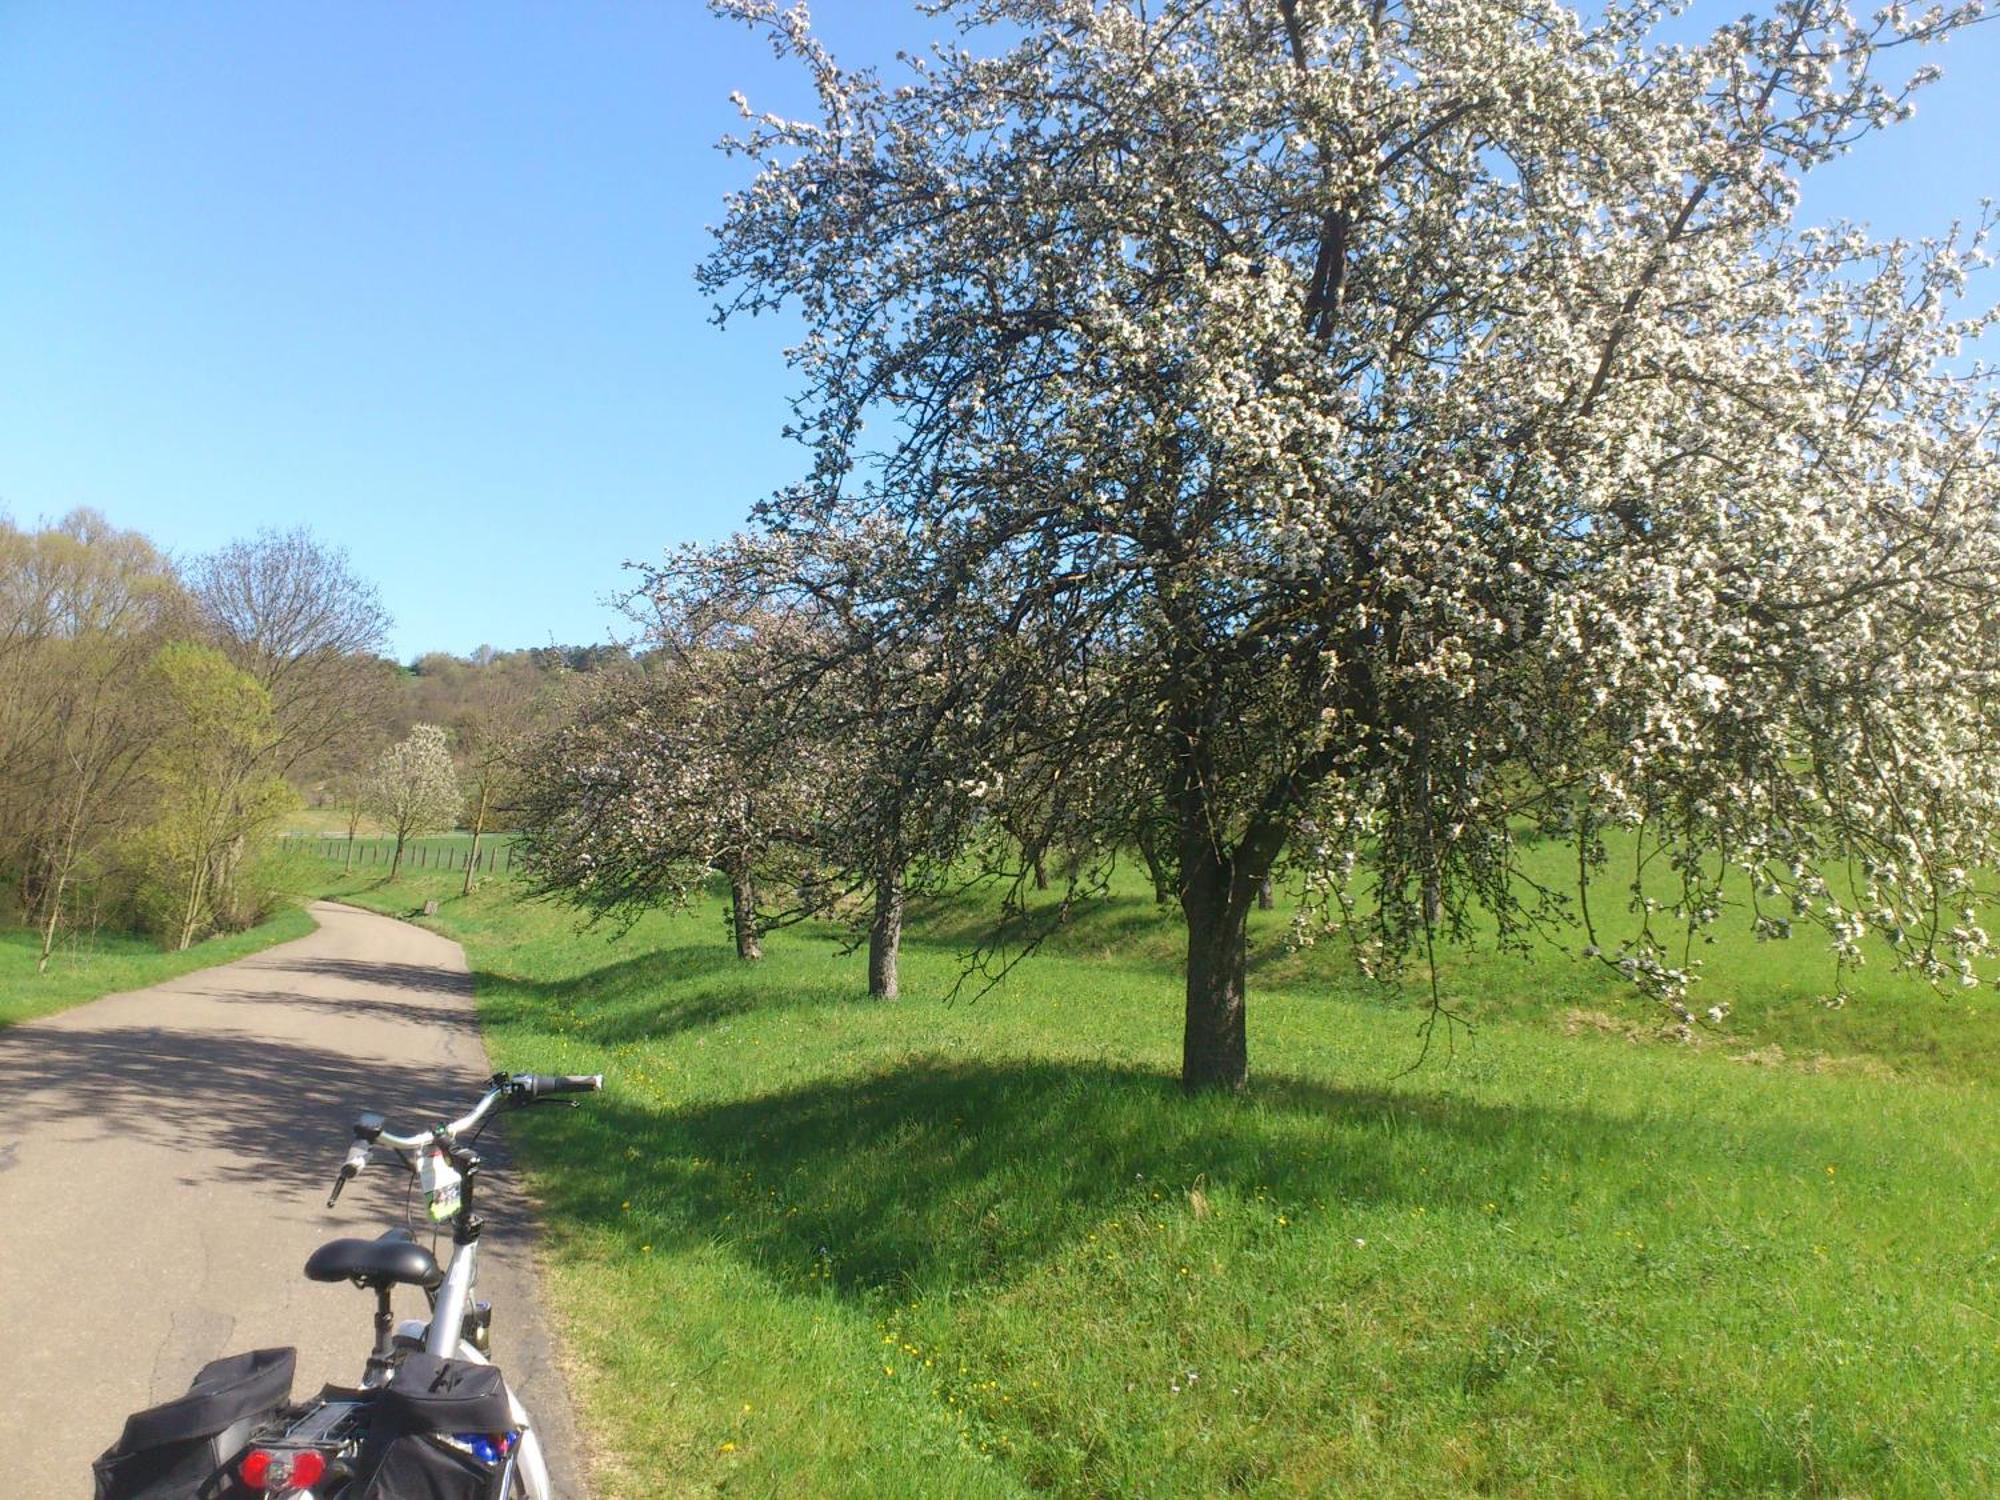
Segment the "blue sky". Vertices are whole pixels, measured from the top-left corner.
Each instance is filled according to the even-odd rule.
[[[603,639],[616,621],[600,601],[623,584],[622,562],[732,530],[755,498],[795,474],[799,460],[777,434],[785,416],[780,323],[713,329],[691,278],[724,193],[742,177],[711,145],[736,119],[726,96],[740,86],[760,108],[801,105],[798,84],[747,31],[710,19],[699,0],[616,3],[249,4],[0,0],[0,508],[24,524],[88,504],[177,552],[199,552],[261,527],[305,524],[348,551],[394,613],[396,654]],[[1942,51],[1947,78],[1923,97],[1916,120],[1813,179],[1803,212],[1869,219],[1880,233],[1931,234],[2000,188],[2000,26],[1987,25]],[[843,55],[878,58],[940,30],[897,0],[816,0],[819,28]]]

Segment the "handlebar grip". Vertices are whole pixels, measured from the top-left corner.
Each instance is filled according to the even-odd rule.
[[[529,1102],[548,1097],[595,1092],[603,1087],[603,1075],[551,1075],[521,1074],[515,1076],[514,1082],[521,1093]]]
[[[357,1141],[349,1148],[326,1203],[327,1208],[333,1208],[348,1181],[355,1177],[367,1164],[369,1156],[369,1145],[363,1141]]]

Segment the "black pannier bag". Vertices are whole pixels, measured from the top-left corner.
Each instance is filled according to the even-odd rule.
[[[121,1438],[94,1463],[95,1500],[217,1500],[242,1493],[226,1466],[243,1448],[253,1430],[276,1414],[289,1399],[295,1364],[295,1349],[287,1347],[253,1351],[212,1361],[199,1371],[185,1396],[128,1416]]]
[[[357,1470],[354,1500],[498,1500],[503,1463],[474,1455],[460,1439],[476,1435],[491,1440],[513,1432],[514,1421],[501,1372],[490,1366],[416,1353],[409,1355],[376,1398]],[[500,1443],[487,1444],[498,1453]]]

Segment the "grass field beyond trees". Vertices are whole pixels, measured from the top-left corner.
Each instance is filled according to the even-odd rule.
[[[615,943],[496,881],[462,902],[448,875],[344,894],[404,915],[432,894],[445,900],[436,925],[466,945],[498,1065],[610,1075],[604,1098],[524,1117],[514,1130],[548,1213],[552,1297],[573,1344],[602,1495],[946,1496],[1992,1494],[2000,1480],[2000,1305],[1992,1001],[1942,998],[1868,970],[1844,1010],[1819,1004],[1831,974],[1811,945],[1715,950],[1702,1000],[1736,1003],[1728,1029],[1687,1048],[1650,1039],[1651,1016],[1592,967],[1557,960],[1460,953],[1442,977],[1479,1029],[1414,1072],[1417,983],[1390,990],[1356,977],[1332,949],[1284,953],[1278,912],[1254,936],[1249,1097],[1185,1100],[1178,1091],[1177,925],[1135,891],[1086,914],[985,999],[945,1004],[969,908],[930,912],[912,931],[900,1004],[861,1001],[862,964],[825,931],[779,932],[757,966],[731,956],[719,908],[648,918]]]

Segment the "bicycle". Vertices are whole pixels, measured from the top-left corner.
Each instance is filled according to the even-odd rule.
[[[491,1305],[474,1297],[483,1224],[473,1201],[483,1163],[471,1146],[496,1113],[600,1090],[603,1075],[562,1076],[495,1073],[479,1103],[459,1118],[407,1136],[391,1133],[382,1115],[362,1113],[326,1204],[330,1209],[379,1148],[388,1148],[421,1185],[432,1222],[451,1225],[453,1252],[444,1268],[406,1225],[393,1227],[374,1239],[338,1238],[316,1249],[304,1265],[309,1280],[350,1283],[375,1292],[374,1339],[359,1388],[328,1387],[310,1402],[289,1404],[292,1350],[263,1350],[214,1362],[201,1372],[187,1397],[129,1418],[124,1438],[97,1463],[99,1500],[214,1494],[216,1483],[273,1500],[395,1500],[403,1494],[462,1495],[489,1500],[554,1500],[546,1463],[531,1416],[490,1361]],[[417,1286],[429,1300],[430,1317],[394,1322],[390,1296],[396,1286]]]

